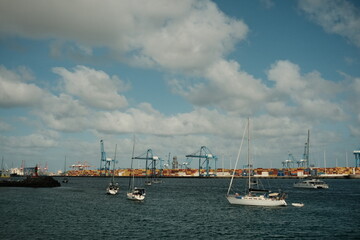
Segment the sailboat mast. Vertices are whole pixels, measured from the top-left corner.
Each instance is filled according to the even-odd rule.
[[[112,182],[114,183],[115,168],[116,154],[117,148],[117,144],[116,144],[114,157],[113,162],[113,169]]]
[[[248,189],[252,188],[251,187],[251,179],[250,164],[250,128],[249,117],[248,120],[248,151],[247,155],[248,165]]]
[[[326,153],[324,149],[324,172],[326,175]]]
[[[132,175],[129,181],[129,192],[134,186],[133,187],[134,183],[134,179],[133,164],[134,155],[135,147],[135,134],[133,137],[133,146],[132,151],[131,166],[131,175]]]
[[[307,162],[307,166],[309,169],[309,160],[310,160],[309,156],[310,150],[309,151],[310,145],[310,130],[308,130],[307,146],[307,160],[306,158]]]
[[[228,190],[227,195],[229,195],[231,189],[235,174],[237,167],[238,162],[240,158],[240,155],[242,148],[247,128],[245,126],[243,133],[241,142],[238,153],[237,157],[233,171],[231,180],[229,186]],[[231,168],[231,164],[230,162],[230,166]]]

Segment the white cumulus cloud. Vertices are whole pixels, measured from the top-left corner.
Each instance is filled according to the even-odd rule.
[[[152,106],[147,103],[143,103],[135,108],[131,108],[124,112],[117,111],[107,112],[98,112],[93,121],[93,128],[100,132],[107,133],[136,133],[165,136],[176,136],[198,134],[232,135],[234,129],[240,129],[240,122],[239,118],[220,113],[215,110],[209,110],[205,108],[198,108],[190,112],[168,116],[165,115],[152,108]],[[234,136],[238,136],[236,132]]]
[[[339,102],[336,98],[338,94],[342,92],[343,88],[341,84],[323,79],[319,73],[315,71],[304,75],[301,74],[299,66],[289,61],[281,60],[271,66],[268,72],[268,79],[275,82],[275,86],[272,90],[272,95],[282,100],[282,103],[276,102],[270,102],[268,105],[268,109],[272,114],[280,113],[284,114],[285,109],[288,115],[303,117],[310,119],[323,119],[339,121],[343,120],[348,117]]]
[[[96,70],[83,66],[77,66],[71,71],[64,68],[59,67],[53,68],[54,73],[56,73],[61,76],[64,83],[65,92],[79,98],[87,104],[92,107],[100,108],[109,110],[114,109],[121,108],[127,106],[127,102],[126,98],[117,92],[123,91],[128,89],[116,75],[111,77],[107,74],[105,72]]]
[[[74,99],[70,96],[65,94],[60,94],[60,96],[48,95],[44,100],[40,109],[33,112],[43,121],[46,126],[50,128],[58,131],[71,132],[79,132],[87,129],[91,124],[91,110],[82,105],[79,101]]]
[[[3,137],[6,141],[6,146],[12,146],[18,148],[43,148],[56,147],[58,143],[58,139],[59,137],[58,133],[55,132],[50,130],[43,130],[45,131],[40,131],[32,134],[23,136],[19,136]]]
[[[360,47],[360,10],[354,4],[349,1],[339,0],[299,0],[299,6],[309,17],[313,21],[322,27],[323,27],[326,32],[337,34],[342,36],[346,38],[357,47]]]
[[[10,70],[3,66],[0,66],[0,107],[4,108],[21,107],[27,107],[39,104],[45,92],[34,84],[27,82],[33,78],[29,70],[23,67],[21,67],[14,71]]]
[[[193,83],[189,84],[185,82],[174,80],[171,83],[173,91],[183,96],[192,103],[198,106],[215,106],[230,112],[250,114],[255,112],[261,108],[262,103],[266,100],[268,93],[268,88],[258,79],[240,69],[240,65],[234,61],[230,61],[220,60],[209,67],[204,74],[206,81]]]
[[[93,48],[101,47],[107,49],[109,55],[117,55],[116,59],[141,66],[161,68],[171,70],[190,70],[202,69],[225,55],[233,48],[236,43],[245,38],[249,28],[240,20],[230,18],[223,14],[213,2],[205,0],[167,1],[169,0],[139,1],[125,0],[121,1],[113,0],[98,1],[92,0],[88,1],[78,0],[73,1],[41,0],[31,1],[0,1],[0,32],[5,35],[17,36],[36,39],[57,39],[56,49],[52,47],[52,52],[57,55],[62,54],[61,45],[68,43],[75,44],[81,54],[94,55]]]

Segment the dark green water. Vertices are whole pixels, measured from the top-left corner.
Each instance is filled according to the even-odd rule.
[[[330,185],[330,189],[318,190],[296,189],[292,187],[294,180],[284,179],[276,179],[266,180],[274,189],[281,188],[288,193],[287,201],[290,206],[277,208],[242,206],[235,206],[228,203],[225,197],[230,179],[164,179],[164,183],[151,186],[147,188],[147,197],[143,203],[133,202],[126,199],[126,190],[129,180],[125,178],[117,179],[121,187],[120,193],[115,196],[105,195],[105,189],[109,180],[104,178],[69,178],[69,182],[61,187],[48,189],[16,188],[0,188],[0,212],[1,218],[0,239],[243,239],[247,238],[262,239],[360,239],[360,180],[340,179],[330,179],[325,181]],[[306,205],[301,208],[291,206],[291,202],[302,202]],[[240,186],[244,184],[244,180],[237,180]]]

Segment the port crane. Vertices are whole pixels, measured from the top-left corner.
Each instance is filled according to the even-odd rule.
[[[91,166],[86,162],[88,161],[84,161],[83,163],[79,161],[76,163],[71,165],[70,167],[75,170],[86,170],[88,168],[93,167]]]
[[[102,140],[100,140],[101,152],[100,169],[100,175],[104,175],[101,173],[104,171],[104,174],[106,176],[110,170],[110,166],[114,159],[108,158],[106,157],[106,153],[104,149],[104,141]]]
[[[169,153],[168,156],[168,160],[166,161],[167,162],[162,165],[163,167],[164,168],[169,169],[171,165],[170,162],[170,157],[171,153]]]
[[[160,161],[161,163],[161,159],[157,156],[154,156],[152,150],[153,149],[148,149],[145,153],[136,157],[131,158],[134,159],[139,159],[144,160],[146,161],[145,166],[146,167],[145,171],[146,177],[145,184],[150,186],[152,181],[148,180],[148,169],[152,170],[151,171],[150,177],[153,178],[155,177],[156,173],[156,169],[157,161]],[[162,169],[160,169],[160,172],[162,172]]]
[[[310,143],[310,130],[308,130],[308,134],[307,141],[305,144],[304,149],[303,158],[301,160],[297,161],[298,167],[305,167],[305,165],[308,169],[309,165],[309,155],[310,151],[309,153]]]
[[[283,168],[289,168],[293,167],[295,160],[295,159],[292,153],[289,153],[288,155],[288,159],[282,162]]]
[[[210,175],[210,161],[213,160],[215,166],[214,167],[215,171],[216,169],[216,165],[217,157],[211,153],[211,151],[205,146],[201,146],[200,150],[199,151],[192,154],[186,155],[187,158],[199,158],[199,176],[202,176],[201,172],[201,168],[202,170],[205,163],[206,174],[204,175],[207,177],[211,176]],[[216,176],[216,173],[213,174]],[[201,160],[205,159],[204,160],[204,161]]]
[[[190,166],[193,158],[189,158],[189,157],[181,164],[180,164],[183,168],[184,169],[190,169]]]

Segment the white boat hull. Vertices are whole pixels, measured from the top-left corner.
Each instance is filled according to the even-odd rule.
[[[328,188],[327,184],[325,187],[325,185],[317,186],[310,185],[298,184],[294,184],[294,187],[297,188],[301,188],[316,189],[326,189]]]
[[[300,188],[317,189],[328,189],[329,187],[325,182],[315,179],[311,180],[307,180],[302,182],[295,183],[294,186],[296,188]]]
[[[292,203],[292,206],[298,207],[302,207],[305,205],[302,203]]]
[[[227,198],[230,204],[243,205],[262,206],[287,206],[287,205],[286,201],[282,199],[278,199],[261,197],[255,196],[257,197],[244,196],[228,195]]]
[[[127,199],[135,201],[143,201],[145,199],[145,195],[142,195],[134,194],[131,192],[129,193],[127,193]]]
[[[118,189],[107,189],[107,194],[112,195],[116,195],[118,193]]]

